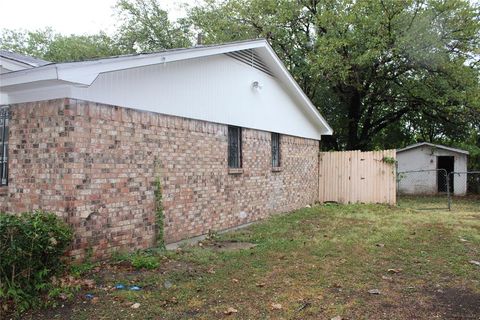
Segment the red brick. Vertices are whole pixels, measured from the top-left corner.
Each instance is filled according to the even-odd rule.
[[[265,218],[272,214],[296,209],[316,201],[318,196],[318,141],[281,135],[281,153],[282,171],[272,173],[271,162],[270,132],[243,129],[243,174],[229,175],[227,164],[227,125],[218,124],[70,99],[60,99],[11,106],[10,139],[9,186],[0,188],[0,210],[15,213],[38,208],[54,212],[74,226],[76,240],[70,251],[71,256],[82,258],[86,249],[93,248],[95,258],[105,258],[114,251],[146,248],[155,244],[154,182],[156,174],[161,176],[165,213],[165,241],[169,243],[206,233],[210,230],[220,230]],[[160,162],[160,173],[155,170],[156,160]]]

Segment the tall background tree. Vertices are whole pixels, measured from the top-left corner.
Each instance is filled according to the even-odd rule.
[[[28,30],[0,30],[0,49],[7,50],[40,58],[54,62],[77,61],[95,58],[124,54],[155,51],[174,48],[178,48],[191,46],[191,39],[190,27],[185,20],[173,21],[169,19],[167,11],[163,10],[155,0],[118,0],[114,10],[120,24],[111,36],[103,32],[92,35],[63,35],[49,28],[32,31]]]
[[[159,2],[152,0],[118,0],[116,7],[116,12],[118,20],[122,22],[117,30],[116,39],[119,46],[124,52],[141,52],[156,51],[165,49],[186,47],[191,46],[189,26],[185,24],[183,20],[175,21],[171,21],[168,16],[168,12],[161,8]]]
[[[172,21],[156,0],[118,0],[116,14],[121,22],[113,35],[75,36],[61,36],[48,31],[18,34],[3,33],[1,46],[54,61],[73,60],[112,54],[154,51],[191,45],[195,34],[202,32],[206,44],[263,37],[268,40],[303,89],[335,130],[334,136],[322,142],[323,149],[360,149],[395,148],[419,141],[442,143],[465,148],[470,151],[473,165],[480,162],[480,9],[478,5],[466,0],[210,0],[206,0],[200,5],[190,7],[186,18]]]
[[[2,30],[0,33],[0,49],[7,50],[44,59],[48,61],[57,62],[76,61],[102,57],[121,54],[122,52],[113,39],[103,32],[96,35],[69,35],[67,36],[54,32],[51,28],[33,31],[21,30]]]
[[[307,94],[327,118],[336,134],[323,145],[328,149],[366,149],[395,147],[418,140],[451,143],[463,141],[479,128],[472,124],[480,121],[478,56],[480,35],[479,8],[467,1],[428,1],[367,0],[363,1],[343,0],[306,0],[300,1],[280,0],[232,0],[222,1],[208,0],[203,6],[191,8],[190,15],[191,23],[206,35],[206,42],[219,42],[264,36],[268,39]]]

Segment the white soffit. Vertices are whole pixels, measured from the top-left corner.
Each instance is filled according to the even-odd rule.
[[[27,70],[23,70],[2,75],[1,87],[4,88],[29,82],[55,79],[68,81],[72,83],[88,86],[93,82],[100,73],[115,71],[145,66],[214,55],[241,50],[263,47],[267,44],[265,40],[248,41],[214,46],[206,46],[183,49],[179,49],[167,50],[162,52],[121,56],[78,62],[61,63],[48,65]]]
[[[243,50],[254,49],[278,79],[304,109],[312,119],[323,127],[322,135],[330,135],[334,132],[293,78],[265,39],[243,41],[211,46],[202,46],[184,49],[176,49],[155,53],[130,55],[78,62],[52,64],[8,73],[0,75],[0,88],[3,93],[14,96],[18,98],[23,90],[30,91],[34,88],[42,88],[46,82],[50,86],[56,82],[63,87],[67,83],[77,86],[86,87],[90,86],[100,74],[115,71],[160,64],[189,59],[193,59]],[[31,91],[27,94],[31,96]]]

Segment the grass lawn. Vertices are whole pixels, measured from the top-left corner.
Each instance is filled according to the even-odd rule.
[[[440,211],[446,211],[448,208],[448,199],[446,194],[441,196],[404,196],[398,197],[398,206],[404,208],[411,208],[419,210],[425,210],[429,211],[433,210]],[[458,212],[462,213],[473,212],[480,212],[480,195],[471,195],[462,197],[455,196],[451,197],[451,209],[452,213]]]
[[[28,315],[36,319],[223,319],[329,319],[339,316],[343,319],[480,319],[480,267],[468,261],[480,259],[480,206],[473,200],[464,211],[449,212],[445,210],[416,211],[403,207],[391,207],[379,205],[320,205],[273,217],[268,220],[234,232],[221,235],[217,240],[217,245],[223,241],[247,242],[256,244],[255,248],[232,251],[219,250],[218,246],[207,243],[202,246],[189,247],[162,255],[151,254],[160,265],[154,270],[136,270],[127,262],[104,264],[82,276],[96,280],[96,288],[79,292],[72,302],[67,302],[63,306]],[[118,290],[110,289],[117,283],[142,286],[140,291]],[[95,299],[88,301],[85,297],[86,292],[94,294]],[[134,302],[141,305],[136,309],[131,307]],[[368,293],[377,288],[380,294]]]

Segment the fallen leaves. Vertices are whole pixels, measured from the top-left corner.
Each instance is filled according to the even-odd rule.
[[[86,287],[86,288],[91,289],[95,288],[95,281],[91,279],[84,279],[82,284]]]
[[[297,312],[299,312],[311,306],[311,302],[303,300],[300,300],[301,305],[297,310]]]
[[[238,313],[238,310],[232,307],[228,307],[227,310],[224,311],[225,316],[226,315],[230,315],[233,314]]]
[[[367,291],[369,292],[367,293],[374,295],[380,295],[381,293],[379,289],[371,289]]]
[[[207,272],[207,273],[211,274],[215,274],[216,273],[213,267],[212,267],[208,269]]]
[[[388,269],[387,272],[392,274],[396,274],[401,272],[404,270],[400,268],[390,268],[392,269]]]
[[[342,286],[341,284],[335,283],[332,285],[332,288],[336,289],[336,291],[341,292],[343,291]]]
[[[68,275],[68,276],[57,279],[56,277],[52,277],[51,280],[53,285],[63,287],[63,288],[68,287],[72,287],[79,286],[83,287],[87,289],[91,289],[95,288],[96,284],[94,280],[90,279],[77,279],[70,275]]]
[[[282,309],[282,305],[278,303],[272,303],[271,306],[272,309],[275,310],[280,310]]]
[[[480,266],[480,261],[472,260],[470,260],[469,263],[479,266]]]
[[[135,303],[131,305],[131,308],[134,309],[138,309],[140,307],[140,303]]]

